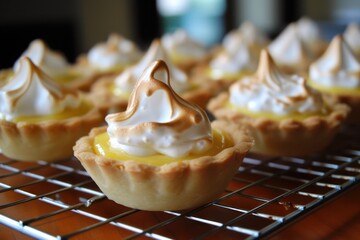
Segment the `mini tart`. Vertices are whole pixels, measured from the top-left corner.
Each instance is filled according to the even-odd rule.
[[[274,156],[304,156],[322,151],[332,140],[341,127],[349,112],[349,108],[343,104],[337,104],[330,106],[328,115],[313,115],[297,120],[290,117],[281,119],[272,119],[265,117],[252,117],[239,111],[233,110],[226,106],[229,102],[229,93],[222,93],[216,98],[210,101],[208,108],[211,113],[218,119],[224,120],[235,123],[242,127],[244,127],[248,130],[250,135],[254,138],[255,144],[251,151],[255,153]]]
[[[89,135],[78,140],[74,148],[74,154],[79,160],[90,175],[107,197],[120,204],[130,207],[145,210],[157,211],[168,210],[178,210],[192,208],[216,199],[220,195],[234,175],[242,162],[243,158],[253,144],[252,139],[246,135],[243,130],[221,121],[216,121],[212,123],[212,127],[220,132],[233,143],[230,147],[224,149],[214,156],[203,156],[188,160],[173,162],[158,166],[142,163],[129,159],[125,161],[107,158],[101,155],[96,154],[94,148],[94,140],[97,135],[106,132],[106,127],[96,128],[91,131]]]
[[[5,156],[14,159],[24,161],[40,161],[38,160],[51,161],[60,160],[71,157],[73,153],[72,149],[77,139],[87,134],[94,127],[102,125],[105,113],[96,108],[92,108],[89,106],[90,109],[83,115],[73,117],[61,120],[46,120],[34,123],[22,121],[15,122],[0,120],[0,148]]]
[[[128,100],[130,93],[124,93],[124,96],[116,95],[113,93],[115,88],[115,82],[114,84],[115,76],[107,76],[99,79],[92,87],[90,92],[90,96],[96,104],[97,106],[110,112],[120,112],[125,110],[127,106]],[[180,94],[180,96],[189,102],[195,104],[204,109],[209,101],[217,92],[220,87],[220,83],[215,81],[211,82],[204,82],[198,81],[193,83],[197,86],[190,90]]]

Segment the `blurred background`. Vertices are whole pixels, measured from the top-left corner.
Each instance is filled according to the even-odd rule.
[[[306,16],[317,22],[323,30],[324,37],[329,40],[337,33],[341,33],[349,22],[360,22],[360,1],[356,0],[235,0],[99,0],[93,0],[0,0],[0,69],[11,67],[32,40],[38,38],[44,39],[52,49],[62,51],[69,60],[73,62],[79,54],[85,53],[98,42],[105,41],[110,33],[116,32],[137,43],[142,49],[146,49],[151,41],[166,32],[171,32],[180,27],[186,29],[192,37],[209,47],[221,41],[224,35],[229,31],[237,27],[245,20],[252,22],[271,37],[276,36],[288,23],[298,20],[301,16]]]

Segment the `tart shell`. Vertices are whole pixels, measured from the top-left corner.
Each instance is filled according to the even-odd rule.
[[[75,144],[76,140],[85,135],[94,127],[102,125],[105,113],[95,108],[94,108],[84,115],[63,120],[51,120],[37,123],[15,122],[0,120],[0,148],[5,156],[14,159],[24,161],[37,161],[41,160],[48,161],[53,161],[60,160],[71,157],[73,154],[72,148]]]
[[[326,116],[312,116],[308,117],[303,120],[284,119],[279,121],[263,118],[253,118],[237,111],[232,110],[225,107],[225,103],[229,101],[229,93],[223,93],[209,102],[208,109],[217,119],[225,120],[236,124],[240,127],[244,127],[248,130],[250,135],[254,138],[255,142],[252,152],[272,156],[304,156],[321,151],[329,144],[340,129],[346,118],[349,112],[348,106],[341,104],[332,105],[331,112]]]
[[[253,144],[252,139],[241,130],[233,127],[224,122],[216,121],[211,125],[215,128],[227,133],[234,143],[234,146],[224,149],[215,156],[205,156],[190,160],[170,163],[160,166],[153,166],[136,162],[131,160],[123,161],[108,158],[95,154],[93,148],[93,142],[95,136],[106,131],[106,127],[96,128],[91,131],[89,136],[84,137],[78,140],[74,148],[74,154],[79,160],[95,182],[109,199],[126,206],[138,209],[154,211],[169,210],[178,210],[192,208],[204,204],[217,198],[223,191],[238,169],[245,155]]]

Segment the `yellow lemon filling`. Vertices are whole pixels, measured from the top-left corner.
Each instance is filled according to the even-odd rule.
[[[207,70],[207,75],[211,77],[211,78],[215,80],[219,79],[232,80],[237,80],[250,75],[253,74],[253,71],[247,70],[243,70],[239,72],[235,73],[224,72],[223,70],[219,69],[214,69],[209,67]]]
[[[63,112],[58,113],[56,114],[35,116],[37,115],[31,116],[21,116],[17,117],[12,121],[15,122],[21,122],[36,123],[44,121],[55,120],[61,120],[84,115],[92,108],[92,106],[89,102],[83,101],[79,107],[72,109],[67,109]]]
[[[309,117],[314,116],[324,116],[328,114],[329,110],[325,107],[321,110],[323,111],[308,113],[293,113],[284,115],[280,115],[269,112],[255,112],[248,109],[244,107],[240,107],[233,104],[227,101],[226,106],[226,107],[232,110],[243,113],[243,114],[253,118],[264,118],[273,120],[278,121],[285,120],[283,119],[303,120]]]
[[[360,95],[360,87],[356,88],[335,87],[331,86],[326,86],[313,82],[315,81],[309,80],[308,79],[308,84],[313,88],[319,90],[319,91],[328,93],[333,94],[337,94],[342,95],[340,94],[351,95]]]
[[[232,140],[225,134],[216,130],[213,130],[213,143],[212,147],[208,150],[200,154],[192,154],[185,157],[173,158],[162,154],[158,154],[149,156],[136,156],[130,155],[125,152],[121,150],[113,149],[110,144],[109,140],[109,136],[107,132],[102,133],[96,136],[94,140],[93,147],[94,152],[99,155],[109,158],[123,161],[132,160],[141,163],[155,166],[159,166],[167,164],[173,162],[179,162],[193,159],[204,156],[214,156],[221,152],[224,149],[233,146]]]

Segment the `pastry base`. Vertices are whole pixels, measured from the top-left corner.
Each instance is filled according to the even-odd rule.
[[[249,133],[255,140],[255,144],[251,151],[255,153],[273,156],[303,156],[308,155],[322,151],[332,140],[346,119],[350,109],[345,104],[337,104],[333,105],[331,111],[328,116],[313,116],[300,120],[287,119],[281,120],[274,120],[263,118],[253,118],[234,110],[224,107],[229,98],[228,93],[223,93],[216,98],[210,101],[208,108],[211,113],[218,119],[225,120],[236,124],[240,127],[244,127],[248,129]]]
[[[353,124],[360,124],[360,95],[335,95],[325,94],[327,99],[332,103],[334,104],[338,103],[342,103],[348,105],[351,109],[351,111],[347,119],[347,122]]]
[[[224,190],[238,169],[245,155],[253,144],[252,139],[247,136],[243,131],[233,127],[223,122],[217,121],[212,124],[213,127],[222,131],[229,133],[229,137],[234,141],[234,146],[225,149],[215,156],[204,156],[191,160],[171,163],[157,167],[139,163],[131,160],[123,161],[107,158],[95,154],[93,148],[93,141],[95,136],[106,131],[106,127],[96,128],[91,131],[89,136],[84,137],[78,140],[74,148],[74,154],[80,161],[86,170],[106,196],[118,203],[133,208],[152,211],[177,210],[192,208],[204,204],[217,198]]]
[[[94,127],[99,126],[103,123],[104,117],[104,113],[95,108],[84,115],[63,120],[53,121],[46,121],[38,123],[12,122],[0,120],[0,148],[5,156],[14,159],[24,161],[37,161],[41,160],[48,161],[53,161],[60,160],[71,157],[73,154],[72,148],[75,144],[76,140],[85,135]]]

